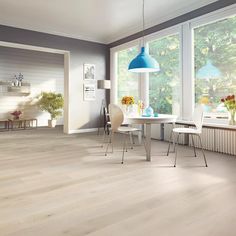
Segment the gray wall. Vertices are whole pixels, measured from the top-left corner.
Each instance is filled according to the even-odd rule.
[[[101,101],[105,96],[105,91],[101,90],[97,90],[97,97],[96,101],[90,102],[83,101],[83,63],[96,64],[96,80],[109,79],[107,72],[109,65],[109,50],[107,46],[102,44],[52,35],[33,31],[4,26],[0,26],[0,41],[10,42],[38,46],[70,51],[70,68],[69,91],[69,107],[70,111],[69,116],[70,130],[93,128],[97,127],[99,123],[98,120],[101,103]]]
[[[182,15],[162,23],[149,28],[144,31],[144,35],[148,35],[173,26],[184,22],[203,15],[217,10],[228,6],[236,3],[236,0],[220,0],[215,2],[195,10]],[[129,36],[116,41],[109,44],[108,46],[111,48],[128,42],[139,38],[143,36],[142,32],[138,32]]]
[[[22,116],[30,118],[38,118],[38,126],[47,126],[47,120],[51,118],[48,113],[39,110],[34,101],[36,101],[35,97],[39,95],[43,91],[62,93],[64,93],[64,56],[60,54],[49,53],[43,52],[12,48],[0,46],[0,81],[10,82],[14,80],[14,75],[21,73],[24,75],[23,83],[30,83],[30,94],[26,96],[22,96],[21,94],[7,92],[7,85],[0,85],[0,119],[11,118],[10,113],[16,110],[24,111]],[[63,124],[63,116],[57,120],[57,124],[59,125]]]

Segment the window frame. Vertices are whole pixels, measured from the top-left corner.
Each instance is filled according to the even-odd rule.
[[[207,14],[192,20],[189,23],[190,28],[192,36],[192,41],[191,39],[192,47],[192,66],[193,66],[192,70],[193,90],[193,105],[195,105],[195,87],[194,68],[195,61],[194,54],[195,56],[194,47],[194,39],[193,41],[194,35],[194,29],[206,25],[218,22],[219,21],[226,19],[230,17],[236,17],[236,3],[235,5],[227,7]],[[224,120],[228,120],[225,118],[225,112],[222,116],[217,113],[206,113],[205,116],[205,120],[206,118],[209,122],[216,123],[221,123],[223,119]],[[221,122],[216,122],[219,121]]]
[[[182,89],[183,91],[183,71],[182,62],[183,54],[182,56],[183,49],[182,51],[183,46],[182,37],[182,27],[181,25],[178,25],[171,27],[149,35],[145,37],[145,45],[148,51],[149,51],[148,43],[152,42],[153,41],[162,39],[166,37],[174,35],[178,35],[179,37],[179,78],[181,82],[181,87],[180,106],[180,112],[179,116],[182,117],[183,111],[183,105],[182,103],[183,99],[182,95],[183,95]],[[147,93],[146,96],[148,97],[148,101],[147,104],[149,104],[149,84],[148,85],[148,91],[145,92]],[[149,82],[149,75],[147,72],[146,76],[146,80]]]
[[[206,14],[187,21],[181,23],[176,25],[145,36],[144,40],[144,44],[147,48],[147,42],[174,34],[179,33],[180,37],[180,78],[182,82],[181,110],[180,119],[185,120],[191,119],[192,114],[194,110],[195,102],[195,91],[194,84],[195,86],[194,75],[194,42],[193,38],[194,28],[213,23],[218,21],[232,16],[236,16],[236,4],[211,12]],[[111,103],[117,103],[117,92],[116,90],[117,86],[116,82],[117,76],[115,73],[116,56],[115,55],[119,50],[123,50],[138,45],[139,51],[142,44],[142,37],[137,39],[118,46],[114,47],[110,49],[110,68],[111,88],[110,99]],[[149,102],[149,84],[148,73],[140,73],[139,76],[139,91],[140,97],[148,106]],[[223,119],[211,118],[212,122],[217,122],[217,120],[221,120]]]
[[[118,52],[137,46],[139,51],[140,51],[141,45],[140,46],[140,41],[141,40],[137,39],[124,44],[118,46],[110,49],[110,72],[111,88],[110,99],[110,103],[118,104],[118,93],[117,76],[118,78],[117,71],[117,66],[118,68],[117,60],[117,56]],[[140,95],[140,79],[138,78],[139,79],[138,83],[139,91],[139,97]],[[138,77],[140,77],[139,75]]]

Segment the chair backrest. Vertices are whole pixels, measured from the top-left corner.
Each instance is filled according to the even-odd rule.
[[[113,132],[118,131],[116,130],[120,127],[124,120],[124,116],[123,112],[119,106],[114,104],[109,104],[109,109],[110,119],[112,131]]]
[[[192,118],[194,123],[197,129],[201,131],[202,129],[204,114],[203,116],[204,111],[203,113],[203,107],[200,105],[199,105],[195,108]]]

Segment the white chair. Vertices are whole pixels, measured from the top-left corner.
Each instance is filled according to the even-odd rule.
[[[195,147],[193,135],[197,136],[199,140],[206,167],[208,166],[207,163],[204,151],[203,150],[201,138],[200,134],[202,133],[203,115],[203,110],[202,106],[198,106],[194,111],[192,118],[195,126],[194,128],[174,128],[172,131],[171,137],[172,135],[176,136],[177,134],[177,137],[175,141],[175,138],[174,137],[174,144],[175,160],[174,167],[176,167],[177,159],[177,153],[176,142],[175,142],[177,140],[177,144],[179,145],[179,138],[180,134],[185,134],[189,135],[189,138],[191,135],[194,152],[195,157],[197,156],[196,153],[196,149]],[[170,145],[172,143],[169,143],[167,154],[167,156],[169,155]]]
[[[104,111],[104,121],[105,125],[104,126],[103,141],[101,146],[103,149],[104,144],[105,146],[106,140],[106,136],[109,136],[110,128],[111,128],[110,115],[108,112],[107,108],[105,106]],[[130,133],[130,141],[131,145],[135,144],[132,133]],[[128,124],[123,122],[121,125],[122,126],[128,126]],[[131,147],[132,149],[132,146]]]
[[[136,128],[131,127],[127,126],[122,126],[124,120],[124,116],[123,112],[120,107],[114,104],[110,104],[109,107],[110,120],[111,124],[111,129],[109,134],[110,138],[109,142],[108,142],[105,154],[106,157],[107,155],[109,146],[111,143],[112,149],[112,153],[113,151],[113,142],[114,134],[118,132],[124,134],[123,145],[122,159],[121,164],[125,163],[124,162],[124,155],[125,149],[127,152],[127,137],[132,136],[133,132],[142,132],[142,131]],[[132,140],[131,142],[131,146],[133,144]]]

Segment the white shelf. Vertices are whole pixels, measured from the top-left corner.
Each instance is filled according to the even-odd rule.
[[[30,83],[23,82],[22,85],[23,86],[13,86],[12,87],[11,82],[4,81],[0,81],[0,95],[9,96],[26,96],[30,94]]]

